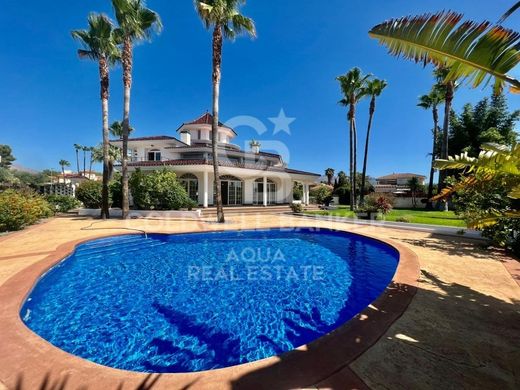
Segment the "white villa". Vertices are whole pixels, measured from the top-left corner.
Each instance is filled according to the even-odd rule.
[[[410,189],[408,184],[409,180],[413,178],[417,178],[420,185],[424,185],[424,183],[426,178],[427,177],[419,174],[409,173],[394,173],[379,177],[376,179],[376,183],[374,187],[376,192],[400,194],[406,194],[410,192]]]
[[[280,155],[261,151],[259,145],[252,144],[250,151],[244,151],[231,142],[238,134],[231,128],[219,122],[218,135],[218,150],[219,172],[222,184],[223,206],[288,204],[293,202],[293,182],[300,182],[303,186],[303,203],[309,204],[309,187],[317,182],[321,175],[288,168]],[[165,167],[175,172],[191,198],[201,206],[206,208],[214,204],[214,181],[211,145],[212,115],[207,113],[192,122],[183,123],[177,130],[178,138],[171,136],[158,136],[134,138],[129,138],[129,173],[139,168],[144,172]],[[122,140],[112,140],[110,143],[121,148]]]

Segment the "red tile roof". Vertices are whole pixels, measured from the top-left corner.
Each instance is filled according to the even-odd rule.
[[[212,125],[213,121],[213,115],[208,112],[207,112],[198,118],[190,122],[186,122],[181,125],[181,127],[184,125],[205,124],[210,125]],[[219,126],[222,127],[226,128],[232,131],[236,134],[236,132],[231,128],[225,125],[221,122],[219,120]]]

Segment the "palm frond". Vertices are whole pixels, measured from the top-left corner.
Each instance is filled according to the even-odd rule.
[[[226,39],[233,40],[239,35],[243,34],[247,34],[252,37],[256,37],[256,28],[253,20],[245,16],[240,13],[240,7],[245,4],[245,0],[195,0],[194,3],[197,13],[203,22],[206,28],[219,26],[222,30],[223,34]]]
[[[439,13],[405,17],[390,20],[375,26],[369,31],[369,35],[388,47],[390,54],[403,57],[423,64],[432,63],[438,66],[448,67],[450,70],[447,76],[447,80],[466,79],[474,88],[494,78],[494,89],[496,93],[501,91],[505,82],[509,83],[515,88],[520,89],[520,81],[506,74],[520,62],[520,34],[512,30],[506,29],[500,26],[490,26],[489,21],[480,23],[469,21],[460,23],[463,15],[449,11]]]
[[[443,188],[440,193],[431,198],[432,201],[442,200],[446,200],[458,191],[472,187],[478,184],[479,180],[473,175],[465,177],[454,185]],[[485,179],[490,180],[489,176],[486,177],[481,180],[486,181]]]
[[[508,193],[508,197],[514,199],[520,199],[520,186],[516,186]]]
[[[123,37],[128,37],[134,40],[149,40],[153,32],[159,33],[162,28],[162,23],[159,15],[146,7],[144,1],[140,0],[112,0],[112,3],[118,24],[119,25],[117,33],[120,40]]]
[[[112,22],[109,17],[103,14],[91,13],[88,18],[88,29],[84,30],[73,30],[71,33],[72,37],[82,45],[83,49],[78,50],[78,54],[80,58],[86,58],[97,61],[102,58],[106,59],[110,65],[114,65],[120,58],[120,51],[114,33],[115,31]]]
[[[520,1],[518,1],[518,2],[511,7],[511,8],[506,11],[498,21],[497,24],[501,24],[510,16],[520,8]]]
[[[234,31],[238,34],[246,33],[253,38],[256,37],[256,28],[253,20],[238,13],[236,13],[232,18],[231,22],[233,27]]]

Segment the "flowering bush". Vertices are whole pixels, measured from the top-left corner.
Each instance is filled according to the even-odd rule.
[[[364,205],[361,207],[361,211],[369,213],[376,212],[381,213],[385,215],[393,209],[394,199],[392,196],[384,193],[371,193],[365,197],[364,201]]]
[[[48,217],[53,214],[52,210],[49,204],[44,198],[33,192],[28,190],[21,191],[9,190],[0,193],[0,231],[12,231],[19,230],[38,221],[40,219]]]

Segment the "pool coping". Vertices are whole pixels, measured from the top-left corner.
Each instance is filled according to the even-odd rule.
[[[151,374],[128,371],[100,365],[71,354],[54,346],[30,330],[20,318],[19,311],[38,279],[51,268],[72,253],[78,245],[97,239],[138,233],[101,234],[87,238],[70,241],[59,246],[53,253],[37,263],[17,273],[0,286],[0,380],[10,388],[15,388],[23,377],[23,385],[29,388],[38,388],[47,376],[49,383],[60,383],[65,380],[68,387],[116,388],[121,385],[129,389],[152,383],[154,389],[195,388],[225,389],[230,388],[253,388],[258,389],[307,387],[334,381],[334,377],[341,377],[345,386],[345,378],[358,388],[364,385],[349,368],[349,364],[371,347],[406,310],[416,292],[420,269],[417,255],[407,247],[397,242],[351,231],[343,227],[331,229],[316,227],[273,226],[272,229],[316,229],[335,230],[366,237],[390,245],[399,252],[400,260],[392,282],[374,302],[353,318],[335,330],[308,344],[286,353],[257,361],[220,369],[190,373],[168,374]],[[191,230],[180,233],[159,232],[158,234],[205,233]]]

